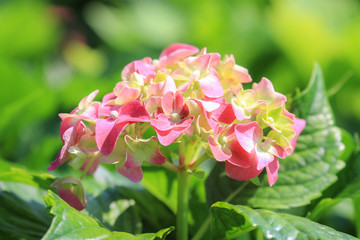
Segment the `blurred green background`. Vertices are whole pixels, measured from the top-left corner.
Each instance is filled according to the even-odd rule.
[[[305,87],[310,77],[314,62],[318,62],[322,67],[331,103],[339,126],[355,134],[360,124],[360,0],[228,0],[224,1],[210,0],[138,0],[117,1],[113,0],[93,1],[70,0],[58,1],[12,0],[0,0],[0,158],[19,163],[33,170],[44,171],[55,157],[61,146],[58,130],[60,123],[57,113],[71,111],[83,97],[96,89],[100,90],[98,100],[112,89],[120,79],[121,70],[128,62],[148,56],[157,59],[162,49],[175,42],[189,43],[200,48],[207,47],[209,52],[218,52],[222,55],[227,54],[234,54],[237,63],[247,68],[256,83],[264,76],[272,80],[277,91],[290,95]]]

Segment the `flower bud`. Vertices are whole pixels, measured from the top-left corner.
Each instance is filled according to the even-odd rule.
[[[85,193],[81,180],[73,177],[64,177],[55,181],[51,186],[52,187],[56,187],[59,195],[61,198],[71,206],[79,211],[83,210],[86,206],[87,205],[87,201],[85,197]]]

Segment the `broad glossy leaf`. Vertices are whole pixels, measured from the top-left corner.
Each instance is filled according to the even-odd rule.
[[[20,182],[0,181],[0,239],[17,239],[21,238],[30,239],[39,239],[43,236],[50,225],[51,220],[47,215],[45,209],[45,205],[43,201],[43,197],[47,192],[39,187],[36,182],[30,182],[34,184],[23,184],[20,178]],[[5,161],[0,161],[0,166],[5,168],[1,168],[0,172],[6,172],[11,170],[11,166]],[[30,178],[24,177],[28,180]]]
[[[144,176],[141,184],[152,194],[167,205],[174,213],[176,213],[177,199],[177,181],[175,173],[167,170],[163,167],[153,166],[148,166],[144,168]]]
[[[290,156],[284,159],[280,159],[280,166],[278,179],[275,185],[270,188],[265,178],[258,188],[252,184],[248,184],[244,190],[232,200],[235,204],[246,204],[254,207],[271,208],[285,208],[301,206],[309,204],[311,200],[320,196],[323,191],[337,179],[336,174],[344,165],[343,161],[337,160],[342,148],[341,137],[341,132],[338,128],[334,126],[334,118],[326,96],[320,68],[316,65],[309,85],[302,95],[295,101],[297,117],[305,119],[307,124],[304,130],[298,138],[297,145],[294,153]],[[218,164],[213,171],[207,181],[207,198],[209,203],[225,199],[238,188],[242,186],[243,182],[237,182],[227,178],[224,174],[222,165]]]
[[[101,226],[101,224],[94,219],[82,212],[80,212],[71,207],[53,192],[49,191],[49,195],[45,196],[45,201],[50,209],[50,213],[54,216],[52,223],[48,231],[43,238],[44,240],[55,239],[104,239],[123,239],[134,240],[138,239],[149,240],[154,240],[163,239],[174,229],[171,227],[156,233],[146,234],[135,236],[131,234],[122,232],[112,232]]]
[[[46,215],[45,206],[33,200],[31,201],[26,201],[13,193],[8,191],[4,191],[4,186],[2,185],[0,193],[0,239],[16,239],[23,238],[31,240],[35,240],[39,239],[44,235],[48,228],[50,224],[50,219]],[[17,188],[24,190],[24,188],[30,188],[35,192],[33,188],[29,186],[17,184]]]
[[[49,189],[51,184],[57,179],[53,176],[49,174],[45,173],[40,174],[28,172],[29,171],[19,168],[15,167],[11,167],[10,163],[0,159],[0,181],[7,182],[14,182],[21,183],[44,189]]]
[[[131,212],[135,214],[131,216],[133,223],[137,223],[137,216],[141,216],[143,231],[153,231],[153,229],[159,229],[167,227],[169,225],[175,225],[175,215],[165,204],[153,195],[139,183],[134,183],[132,182],[115,171],[110,171],[100,165],[94,175],[94,178],[85,178],[83,182],[86,192],[92,194],[88,198],[88,204],[87,211],[92,215],[99,219],[102,223],[111,229],[115,228],[118,230],[120,229],[115,227],[121,225],[119,217],[123,218]],[[131,205],[135,204],[134,208],[130,206],[124,216],[122,214],[118,215],[111,211],[111,204],[118,204],[121,202],[126,205],[126,202]],[[126,226],[134,229],[134,234],[139,228],[138,226]],[[127,228],[119,228],[123,231]],[[132,232],[132,230],[128,228],[126,229]],[[125,224],[121,226],[126,227]],[[136,213],[134,211],[136,207]]]
[[[334,198],[326,198],[322,199],[308,215],[308,219],[309,218],[315,221],[318,220],[322,213],[328,209],[336,205],[344,200],[348,198],[355,199],[356,199],[360,198],[360,177],[357,177],[353,182],[348,185]]]
[[[220,240],[221,239],[233,239],[243,234],[256,228],[260,229],[266,238],[273,238],[278,240],[299,239],[312,239],[335,240],[358,239],[351,236],[337,231],[328,227],[317,223],[305,218],[283,213],[276,213],[272,211],[260,209],[255,210],[245,206],[233,205],[223,202],[217,202],[211,207],[212,221],[211,225],[212,239]]]

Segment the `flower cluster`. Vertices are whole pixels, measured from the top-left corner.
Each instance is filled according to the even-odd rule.
[[[225,170],[230,179],[247,180],[258,176],[265,167],[270,187],[276,182],[279,165],[278,158],[284,158],[294,151],[297,137],[305,125],[305,121],[297,118],[285,109],[286,96],[274,91],[272,83],[264,77],[258,84],[254,83],[251,89],[244,89],[242,84],[251,82],[252,80],[246,69],[236,64],[233,55],[225,56],[222,60],[218,53],[207,53],[206,48],[199,51],[196,47],[183,44],[173,44],[164,50],[158,59],[146,58],[132,62],[125,67],[121,74],[122,81],[117,83],[112,92],[104,96],[101,102],[94,101],[97,91],[82,99],[77,108],[69,114],[59,114],[62,121],[60,128],[60,135],[64,144],[55,161],[50,164],[49,170],[53,170],[69,160],[69,164],[76,169],[80,169],[89,175],[95,171],[100,162],[115,165],[118,172],[134,182],[139,182],[142,178],[142,167],[143,162],[161,165],[168,161],[159,149],[174,143],[198,144],[209,157],[221,162],[225,162]],[[184,167],[191,169],[198,166],[196,158]],[[184,166],[180,155],[179,162],[175,167]],[[55,185],[60,189],[62,184],[60,179]],[[70,183],[68,178],[64,184]]]

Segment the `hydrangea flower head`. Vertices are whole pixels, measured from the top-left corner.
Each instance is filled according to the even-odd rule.
[[[78,107],[69,114],[61,114],[60,136],[64,144],[55,161],[50,165],[49,170],[54,170],[67,161],[72,166],[89,174],[93,173],[100,163],[115,165],[118,172],[132,181],[139,182],[143,176],[141,167],[144,162],[160,165],[168,161],[161,151],[164,147],[182,142],[201,145],[209,157],[225,164],[225,171],[230,178],[241,180],[248,180],[259,175],[265,167],[270,187],[276,182],[279,165],[278,158],[284,158],[293,153],[296,143],[296,139],[305,126],[305,121],[297,118],[285,109],[286,96],[276,92],[270,80],[263,77],[259,83],[253,83],[251,88],[245,90],[242,84],[252,82],[252,78],[244,67],[237,65],[233,55],[227,55],[223,58],[217,53],[208,53],[206,48],[200,50],[194,46],[177,43],[166,48],[157,59],[146,58],[134,61],[125,66],[121,74],[121,81],[115,84],[113,91],[105,95],[101,101],[94,101],[97,94],[97,90],[81,100]],[[185,168],[196,166],[195,162],[190,162]],[[65,184],[56,183],[57,187]],[[183,164],[179,158],[179,164]]]

